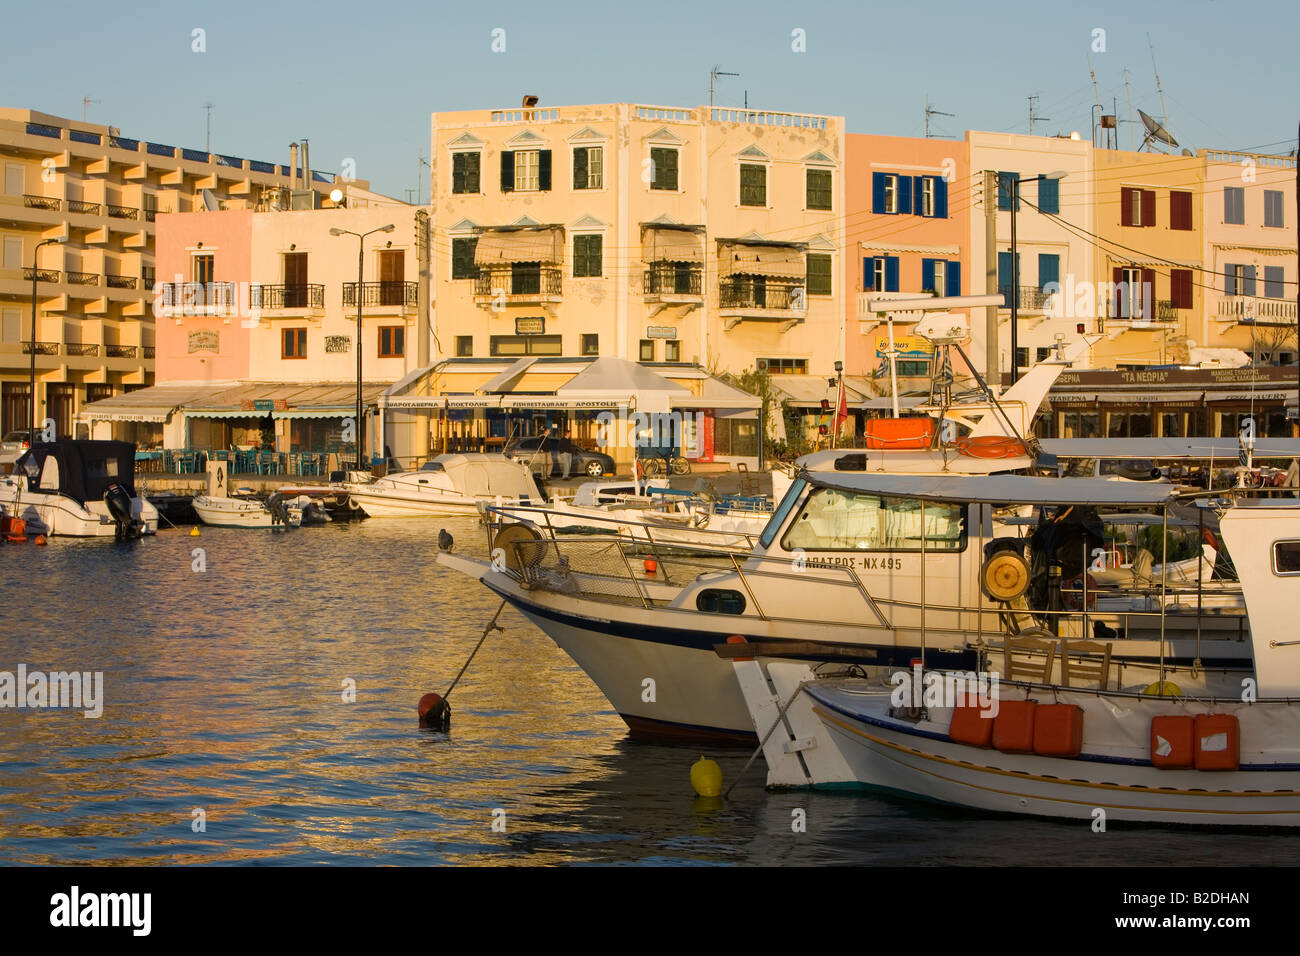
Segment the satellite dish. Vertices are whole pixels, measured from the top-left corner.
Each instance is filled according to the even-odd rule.
[[[207,189],[202,189],[202,196],[205,210],[210,211],[219,211],[220,207],[219,202],[213,193]]]
[[[1139,109],[1138,114],[1146,129],[1143,146],[1144,148],[1153,141],[1157,141],[1172,147],[1179,147],[1179,144],[1162,124],[1144,112]]]
[[[1183,148],[1180,154],[1185,157],[1193,157],[1194,153],[1189,149]]]

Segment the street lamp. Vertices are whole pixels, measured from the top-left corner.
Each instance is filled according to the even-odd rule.
[[[35,379],[36,357],[37,295],[38,264],[39,250],[42,246],[50,244],[60,244],[66,240],[62,237],[40,240],[34,247],[32,274],[32,314],[30,352],[30,375],[29,386],[30,418],[29,445],[34,445],[36,440],[36,392]]]
[[[362,396],[362,322],[364,238],[378,232],[391,233],[395,228],[395,224],[389,224],[361,233],[332,226],[329,231],[331,236],[352,235],[359,238],[358,258],[358,274],[356,290],[357,308],[356,362],[357,367],[356,392],[356,467],[360,470],[363,443]]]
[[[1011,185],[1010,220],[1010,248],[1012,281],[1010,298],[1011,346],[1011,378],[1012,384],[1018,381],[1018,318],[1019,274],[1016,244],[1016,219],[1020,186],[1023,183],[1050,180],[1060,180],[1068,174],[1064,171],[1060,170],[1023,179],[1016,174],[1005,174]]]

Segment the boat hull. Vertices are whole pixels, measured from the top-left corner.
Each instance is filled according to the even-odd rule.
[[[267,528],[284,527],[260,502],[237,499],[209,499],[202,495],[193,500],[194,510],[203,524],[216,527],[247,528]],[[290,527],[297,527],[302,521],[302,512],[300,508],[289,506],[288,511]]]
[[[5,512],[26,521],[28,533],[70,537],[115,537],[118,528],[102,502],[88,502],[84,505],[64,495],[35,493],[25,490],[15,497],[6,494],[2,504]],[[159,518],[157,509],[144,498],[131,498],[132,516],[143,525],[142,534],[153,534],[157,532]]]

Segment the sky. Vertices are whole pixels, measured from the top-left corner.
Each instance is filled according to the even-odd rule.
[[[0,36],[0,104],[80,119],[87,95],[86,119],[118,127],[124,136],[197,149],[205,148],[210,101],[213,151],[287,164],[289,142],[307,137],[313,169],[340,172],[349,159],[376,190],[403,199],[428,201],[427,157],[431,111],[519,107],[523,94],[537,94],[543,106],[622,102],[688,107],[709,103],[709,72],[715,67],[741,76],[718,79],[716,105],[846,116],[848,132],[923,136],[925,103],[954,117],[934,116],[932,131],[960,138],[966,129],[1029,132],[1029,96],[1037,94],[1035,133],[1090,135],[1096,94],[1089,73],[1089,55],[1106,112],[1118,101],[1120,147],[1141,143],[1141,129],[1128,124],[1129,106],[1167,119],[1182,147],[1290,152],[1296,145],[1300,75],[1293,43],[1300,34],[1300,3],[1220,1],[980,4],[932,0],[928,4],[719,2],[671,0],[617,5],[569,2],[444,4],[315,0],[310,3],[108,3],[9,4]],[[1148,33],[1164,94],[1164,108],[1157,90]]]

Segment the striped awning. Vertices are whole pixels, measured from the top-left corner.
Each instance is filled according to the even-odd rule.
[[[704,256],[703,227],[669,225],[654,223],[644,223],[641,228],[642,233],[643,261],[648,263],[660,261],[702,263]]]
[[[486,266],[525,262],[537,262],[554,263],[562,261],[564,231],[562,226],[550,225],[531,227],[489,227],[478,232],[478,240],[475,246],[475,265]]]
[[[766,243],[719,239],[718,244],[719,268],[720,274],[752,274],[773,276],[806,277],[806,243]]]

